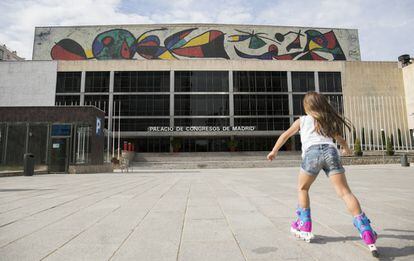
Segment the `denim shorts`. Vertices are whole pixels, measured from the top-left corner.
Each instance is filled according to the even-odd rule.
[[[310,146],[305,152],[301,165],[301,169],[307,174],[316,176],[323,169],[328,178],[331,175],[344,173],[345,171],[342,165],[340,156],[337,149],[333,146],[328,144],[319,144]]]

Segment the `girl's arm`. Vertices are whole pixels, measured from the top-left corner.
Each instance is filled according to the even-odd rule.
[[[277,154],[279,150],[291,136],[295,135],[299,130],[300,128],[300,119],[297,119],[291,126],[289,129],[282,133],[280,137],[278,139],[272,151],[267,155],[267,159],[271,161],[272,160],[274,159]]]
[[[352,151],[349,147],[346,141],[341,135],[337,135],[335,138],[335,139],[341,147],[342,148],[341,152],[342,156],[352,156]]]

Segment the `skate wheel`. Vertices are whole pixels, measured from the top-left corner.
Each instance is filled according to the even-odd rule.
[[[374,257],[379,257],[379,253],[375,245],[376,244],[370,244],[372,245],[368,245],[369,249]]]

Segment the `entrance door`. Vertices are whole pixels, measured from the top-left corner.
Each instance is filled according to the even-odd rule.
[[[182,148],[181,152],[205,152],[224,151],[228,151],[227,145],[227,141],[231,138],[225,137],[214,138],[210,137],[186,137],[184,138],[178,138],[183,140],[182,144]]]
[[[209,151],[209,141],[206,139],[196,139],[195,142],[195,151],[198,152],[205,152]]]
[[[69,139],[67,138],[52,138],[51,150],[50,151],[50,157],[49,172],[62,173],[66,173],[68,169],[68,148],[67,144]]]

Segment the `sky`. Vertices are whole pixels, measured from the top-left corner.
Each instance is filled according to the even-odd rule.
[[[16,50],[18,55],[31,60],[35,26],[130,24],[179,23],[215,23],[271,25],[335,28],[350,28],[359,30],[359,35],[362,61],[397,61],[398,56],[402,54],[409,54],[414,57],[414,0],[266,0],[154,0],[150,1],[136,0],[131,1],[119,0],[0,0],[0,44],[6,44],[10,50]]]

